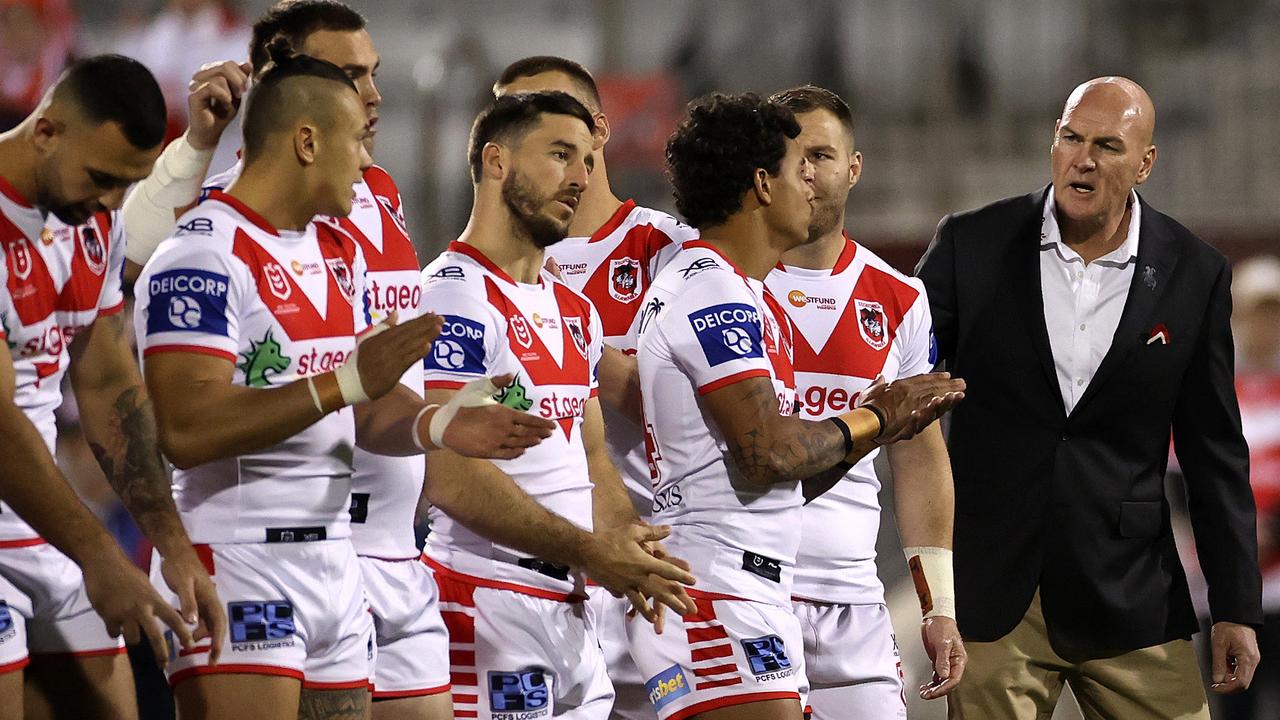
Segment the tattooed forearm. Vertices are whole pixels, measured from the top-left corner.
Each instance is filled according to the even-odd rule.
[[[844,437],[834,424],[826,422],[808,422],[795,417],[781,417],[771,382],[748,382],[751,386],[737,404],[742,417],[760,419],[754,425],[728,438],[731,452],[739,471],[749,480],[762,484],[801,480],[829,469],[845,457]]]
[[[361,720],[369,716],[370,704],[368,690],[317,691],[304,689],[300,694],[298,720]]]

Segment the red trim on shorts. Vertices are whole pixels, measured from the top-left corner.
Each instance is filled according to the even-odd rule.
[[[453,713],[455,718],[469,719],[474,718],[478,718],[478,711],[470,710],[457,710],[455,709]]]
[[[424,563],[444,579],[451,580],[483,588],[504,590],[558,602],[581,602],[584,598],[573,594],[555,591],[504,581],[492,580],[459,572],[445,566],[424,554],[422,558]]]
[[[728,638],[728,632],[721,626],[704,628],[687,628],[688,642],[691,644],[716,640],[723,640]]]
[[[734,677],[724,679],[699,682],[696,684],[694,689],[698,691],[703,691],[722,687],[739,685],[743,683],[742,677]]]
[[[456,685],[461,685],[478,687],[478,678],[476,673],[461,673],[455,672],[451,674],[451,682]],[[460,700],[455,700],[455,702],[460,702]]]
[[[119,647],[95,649],[94,650],[74,651],[42,652],[31,652],[31,654],[43,657],[50,657],[57,656],[82,658],[89,657],[115,656],[127,653],[127,647],[122,645]]]
[[[454,694],[454,703],[471,704],[478,704],[478,695],[472,694]]]
[[[30,664],[30,657],[28,656],[11,663],[0,665],[0,674],[5,674],[22,670],[25,667]]]
[[[329,691],[359,689],[367,689],[370,687],[368,678],[359,680],[336,682],[324,682],[303,680],[302,685],[303,689]]]
[[[201,666],[189,668],[175,672],[169,677],[168,681],[171,688],[175,687],[180,683],[196,676],[214,674],[244,674],[278,676],[287,677],[303,681],[304,677],[302,672],[294,669],[268,665],[246,664],[228,664],[220,663],[213,666]]]
[[[106,317],[120,313],[124,309],[125,303],[123,300],[121,302],[108,308],[98,310],[98,317]]]
[[[451,684],[447,683],[438,687],[399,691],[380,691],[373,688],[372,692],[373,699],[386,699],[416,697],[429,696],[441,694],[447,692],[451,689]]]
[[[475,666],[476,655],[474,650],[451,650],[449,652],[449,661],[450,665],[467,666]]]
[[[725,644],[712,646],[707,648],[695,649],[691,651],[691,659],[693,663],[697,663],[716,658],[732,656],[733,652],[733,648],[731,644]]]
[[[201,354],[228,360],[234,362],[236,358],[234,354],[217,349],[203,346],[176,344],[168,344],[166,345],[157,345],[146,348],[143,354],[144,358],[157,354],[175,352]]]
[[[211,649],[211,645],[206,645],[204,646],[199,646],[188,649],[179,649],[178,654],[179,657],[187,657],[200,654],[208,653]]]
[[[38,537],[30,538],[10,540],[4,540],[0,541],[0,549],[7,549],[29,547],[41,545],[47,542],[42,538]]]
[[[760,377],[771,378],[771,374],[767,369],[761,368],[753,368],[710,382],[699,387],[698,392],[699,395],[704,395],[744,380],[756,377]]]
[[[215,567],[213,551],[210,545],[206,544],[194,544],[192,547],[201,563],[211,577],[215,575]]]
[[[728,594],[705,591],[690,587],[686,589],[686,593],[692,598],[696,600],[721,601],[735,601],[756,602],[745,598]]]
[[[792,691],[776,691],[733,695],[709,700],[691,705],[669,716],[664,720],[682,720],[704,712],[720,708],[778,699],[794,699],[799,702],[799,693]]]
[[[704,668],[693,668],[695,677],[707,677],[729,673],[736,673],[738,670],[736,663],[730,663]]]

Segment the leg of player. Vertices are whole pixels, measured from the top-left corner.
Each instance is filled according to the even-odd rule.
[[[695,720],[801,720],[803,712],[798,702],[792,699],[776,699],[726,707],[704,712],[694,716]]]
[[[321,690],[303,689],[299,701],[297,719],[302,720],[368,720],[370,716],[370,695],[367,688],[337,690]]]
[[[452,695],[449,691],[437,694],[417,697],[379,699],[372,702],[372,720],[449,720],[454,717]]]
[[[179,716],[185,720],[239,720],[245,718],[258,718],[264,720],[294,720],[299,717],[299,705],[301,690],[301,681],[290,676],[210,674],[195,676],[180,683],[173,688]]]
[[[0,720],[23,720],[24,714],[23,689],[24,673],[21,667],[0,673],[0,697],[5,699],[0,705]]]
[[[127,654],[121,652],[108,655],[34,654],[27,670],[24,692],[25,720],[53,720],[57,718],[87,717],[135,720],[138,716],[133,675]]]

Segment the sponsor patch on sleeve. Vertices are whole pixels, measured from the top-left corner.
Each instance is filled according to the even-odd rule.
[[[689,314],[688,319],[702,348],[709,365],[713,367],[729,361],[745,358],[764,358],[759,311],[754,306],[742,303],[727,303],[712,306]]]
[[[936,336],[932,327],[931,326],[929,333],[929,340],[928,361],[930,365],[937,365],[939,351]]]
[[[435,370],[453,373],[484,374],[485,370],[485,329],[482,323],[458,315],[444,314],[442,331],[433,343],[431,351],[426,358],[424,364],[426,371]]]
[[[192,332],[228,336],[227,301],[230,285],[228,275],[197,269],[179,268],[158,273],[149,279],[146,291],[150,299],[147,311],[146,331],[148,335],[166,332]]]
[[[679,698],[690,693],[691,689],[682,669],[679,665],[673,665],[646,681],[645,688],[649,699],[656,711]]]

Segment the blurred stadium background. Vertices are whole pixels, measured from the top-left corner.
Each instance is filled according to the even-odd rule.
[[[1280,72],[1280,0],[541,0],[351,0],[366,16],[382,65],[377,80],[383,99],[376,157],[399,181],[410,226],[425,264],[464,226],[471,202],[464,150],[470,119],[488,96],[491,81],[509,61],[531,54],[558,54],[581,61],[596,74],[615,133],[606,151],[616,193],[671,210],[670,194],[662,174],[663,145],[686,100],[712,90],[769,92],[808,81],[839,91],[853,106],[866,171],[850,202],[850,233],[900,268],[911,270],[941,216],[1046,184],[1053,122],[1068,92],[1085,78],[1124,73],[1146,86],[1157,106],[1159,161],[1143,196],[1238,261],[1279,251],[1280,205],[1274,198],[1280,182]],[[186,81],[204,61],[245,58],[249,22],[272,3],[260,0],[0,0],[0,130],[27,114],[69,57],[111,51],[136,56],[151,66],[168,94],[174,135],[184,127]],[[941,703],[920,704],[912,689],[927,673],[918,645],[914,599],[905,584],[890,512],[881,534],[882,569],[900,628],[913,718],[943,717]],[[59,458],[84,495],[144,564],[148,553],[77,434],[74,404],[67,404]],[[1264,649],[1260,673],[1272,686],[1256,693],[1258,714],[1214,714],[1230,718],[1280,717],[1280,658]],[[1276,466],[1255,465],[1264,550],[1270,547],[1279,479]],[[1264,326],[1280,322],[1280,278],[1258,290]],[[1259,372],[1277,374],[1280,347],[1272,347]],[[215,171],[232,163],[236,139],[221,148]],[[887,481],[883,505],[891,507],[892,483]],[[1280,596],[1280,583],[1269,582],[1268,596]],[[1077,717],[1066,707],[1057,717]]]

